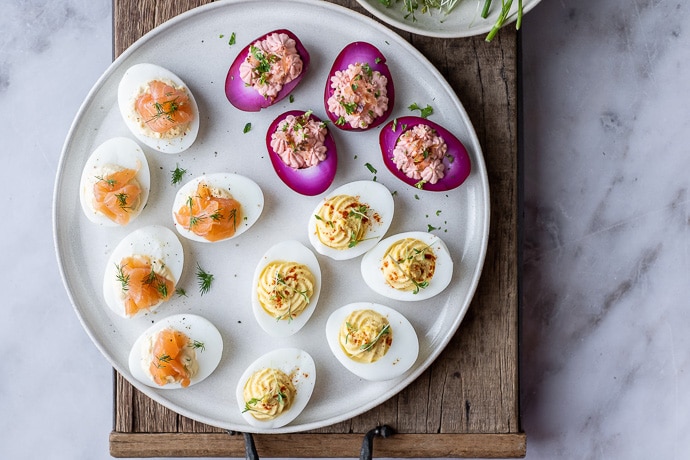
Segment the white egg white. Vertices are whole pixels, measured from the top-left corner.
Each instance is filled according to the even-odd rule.
[[[80,201],[83,212],[90,221],[105,226],[117,226],[118,224],[103,214],[95,210],[93,204],[94,195],[93,190],[94,185],[105,175],[123,169],[132,169],[137,170],[135,177],[141,189],[138,206],[130,211],[130,223],[136,219],[146,205],[151,187],[149,164],[143,151],[135,141],[124,137],[116,137],[108,140],[99,145],[88,158],[85,164],[80,181]]]
[[[236,397],[239,411],[246,422],[252,426],[263,429],[269,429],[282,427],[293,421],[303,411],[312,395],[316,380],[316,367],[313,359],[306,351],[296,348],[280,348],[267,353],[255,360],[245,371],[239,379],[236,390]],[[245,411],[245,404],[243,392],[245,384],[251,375],[264,368],[278,369],[291,377],[296,390],[295,398],[290,409],[272,420],[259,420],[253,417],[249,411]]]
[[[125,312],[124,302],[121,295],[122,291],[122,285],[118,278],[118,272],[117,267],[123,258],[135,255],[142,255],[162,261],[170,272],[176,284],[180,280],[184,263],[183,247],[174,232],[166,227],[158,225],[152,225],[135,230],[120,241],[111,254],[106,265],[103,282],[103,293],[106,304],[112,311],[125,318],[133,318],[155,310],[160,304],[154,306],[145,311],[140,311],[135,315],[128,317]]]
[[[364,255],[361,262],[361,273],[366,284],[377,293],[395,300],[406,301],[416,301],[428,299],[442,292],[449,284],[453,275],[453,262],[446,244],[436,235],[426,232],[413,231],[398,234],[383,239],[371,250]],[[402,291],[394,288],[386,282],[381,269],[384,255],[389,248],[396,242],[407,238],[414,238],[424,242],[431,248],[436,257],[436,266],[433,278],[429,282],[428,286],[419,290],[415,295],[413,291]]]
[[[187,205],[188,198],[195,195],[199,183],[203,181],[210,187],[225,190],[241,204],[243,217],[239,223],[233,236],[225,240],[237,237],[249,229],[259,218],[264,208],[264,197],[261,188],[253,180],[241,175],[229,173],[214,173],[197,177],[184,184],[178,191],[173,202],[172,211],[172,216],[175,227],[181,236],[193,241],[211,243],[207,239],[195,233],[177,222],[175,214],[178,210]]]
[[[417,359],[419,351],[419,344],[417,335],[413,326],[401,313],[387,306],[368,302],[357,302],[340,307],[329,316],[326,326],[327,341],[334,356],[345,368],[362,379],[373,381],[381,381],[394,379],[401,376],[410,369]],[[387,353],[378,360],[372,363],[360,363],[352,360],[346,355],[339,342],[339,334],[341,326],[345,321],[349,314],[357,310],[373,310],[386,317],[389,322],[393,337],[391,345]]]
[[[286,337],[294,334],[304,326],[312,315],[317,305],[321,288],[321,272],[319,263],[313,252],[296,240],[287,240],[279,243],[271,247],[261,258],[255,270],[252,285],[252,305],[254,316],[263,330],[273,337]],[[266,312],[259,301],[256,288],[262,271],[268,264],[275,261],[293,262],[307,266],[314,276],[314,291],[305,310],[293,320],[278,320]]]
[[[141,63],[132,66],[126,70],[118,86],[118,107],[125,123],[132,133],[139,140],[146,145],[161,152],[173,154],[185,151],[193,144],[197,137],[199,129],[199,115],[197,103],[189,87],[175,74],[169,70],[158,65],[147,63]],[[147,134],[140,126],[137,115],[134,109],[134,101],[141,91],[153,80],[171,81],[178,87],[185,87],[194,117],[183,135],[171,138],[158,138]]]
[[[359,256],[374,247],[383,237],[391,225],[394,212],[394,201],[391,192],[383,185],[374,181],[363,180],[347,183],[335,189],[321,199],[310,216],[308,222],[308,237],[311,244],[318,253],[335,260],[348,260]],[[338,195],[347,195],[357,197],[360,202],[367,205],[374,212],[378,215],[378,219],[370,219],[370,226],[364,239],[351,248],[343,249],[334,249],[322,243],[319,239],[316,231],[317,215],[322,205],[329,199]]]
[[[200,316],[188,314],[180,314],[167,317],[157,322],[138,337],[131,349],[128,362],[130,372],[134,378],[148,386],[163,389],[176,389],[183,388],[179,382],[171,383],[161,386],[155,383],[147,370],[152,358],[150,354],[150,342],[160,331],[170,328],[177,330],[185,334],[191,341],[200,343],[204,346],[196,347],[195,351],[198,364],[198,372],[190,380],[190,386],[197,384],[207,378],[217,367],[221,359],[223,348],[222,336],[216,327],[208,320]]]

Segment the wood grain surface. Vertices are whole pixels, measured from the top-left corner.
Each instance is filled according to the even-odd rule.
[[[453,88],[467,111],[482,146],[489,177],[491,210],[488,252],[478,289],[463,323],[443,353],[419,378],[399,394],[377,407],[350,420],[309,432],[283,435],[254,435],[260,457],[358,457],[363,434],[382,423],[393,427],[397,434],[386,439],[377,438],[374,451],[377,457],[475,457],[496,458],[523,457],[526,452],[526,435],[521,431],[519,404],[519,211],[520,169],[518,142],[518,36],[513,27],[507,27],[489,44],[482,37],[447,39],[431,38],[396,30],[434,64]],[[115,457],[194,456],[241,457],[245,455],[243,437],[188,419],[154,402],[135,389],[119,374],[115,372],[114,429],[110,436],[111,455]],[[113,0],[114,24],[114,55],[118,55],[146,32],[182,12],[209,2],[205,0]],[[368,15],[354,0],[331,1]]]

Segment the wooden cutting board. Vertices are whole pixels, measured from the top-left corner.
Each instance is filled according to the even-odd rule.
[[[520,187],[518,80],[519,73],[518,36],[513,27],[507,27],[490,43],[486,43],[483,36],[463,39],[435,39],[396,30],[435,65],[452,86],[468,113],[482,146],[489,177],[491,210],[489,246],[481,279],[470,308],[457,333],[439,358],[410,386],[383,404],[353,419],[310,432],[278,435],[253,435],[259,457],[358,457],[364,433],[384,423],[396,430],[395,436],[375,439],[375,457],[411,458],[418,457],[523,457],[526,452],[526,435],[521,431],[519,404],[519,199]],[[159,405],[132,387],[122,376],[115,371],[114,428],[110,436],[111,455],[119,457],[190,456],[245,457],[244,436],[193,421]],[[114,0],[114,52],[116,57],[147,31],[184,11],[211,2],[207,0]],[[354,0],[334,0],[339,4],[368,15]]]

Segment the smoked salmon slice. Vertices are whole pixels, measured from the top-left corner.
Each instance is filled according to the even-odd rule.
[[[118,278],[122,286],[122,290],[125,296],[124,303],[126,316],[132,316],[140,311],[157,305],[171,297],[175,288],[175,282],[154,271],[152,264],[148,257],[136,256],[130,256],[122,259],[121,263],[117,266]]]
[[[135,169],[122,169],[113,173],[98,177],[96,182],[93,187],[93,201],[94,209],[120,225],[127,225],[130,219],[131,214],[136,210],[139,204],[139,197],[142,191],[135,177],[139,168]]]
[[[188,197],[186,203],[175,214],[176,221],[186,229],[212,242],[229,238],[234,235],[242,218],[241,204],[232,197],[215,196],[208,185],[202,181],[197,187],[195,195]]]
[[[152,360],[149,366],[149,370],[153,378],[155,383],[162,386],[174,382],[180,382],[181,386],[185,387],[189,386],[191,376],[190,372],[183,362],[185,355],[183,352],[184,348],[189,346],[190,342],[189,338],[182,332],[172,329],[163,329],[155,338],[152,350]]]
[[[179,89],[159,80],[154,80],[149,83],[149,90],[140,95],[135,102],[135,110],[141,117],[144,124],[153,131],[160,134],[167,133],[174,129],[181,131],[176,135],[182,135],[186,127],[194,117],[188,95],[184,89]]]

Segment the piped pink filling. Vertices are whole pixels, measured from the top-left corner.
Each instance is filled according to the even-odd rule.
[[[327,131],[323,123],[310,119],[308,115],[297,117],[289,114],[278,126],[276,131],[272,134],[270,146],[277,153],[285,164],[294,169],[300,169],[315,166],[326,158],[327,148],[324,143]]]
[[[408,177],[434,184],[444,177],[445,167],[443,163],[443,159],[447,151],[447,145],[443,139],[437,135],[436,131],[427,125],[419,124],[405,132],[400,136],[393,152],[393,163]]]
[[[374,71],[365,63],[350,64],[346,70],[335,72],[331,79],[331,88],[335,91],[327,102],[328,110],[338,117],[338,124],[348,124],[354,128],[366,128],[378,117],[382,116],[388,107],[387,86],[387,78],[378,71]]]
[[[266,98],[274,98],[286,84],[298,77],[302,71],[303,63],[301,58],[297,51],[295,40],[283,33],[274,33],[256,42],[252,45],[246,59],[240,66],[240,76],[246,85],[254,88]]]

